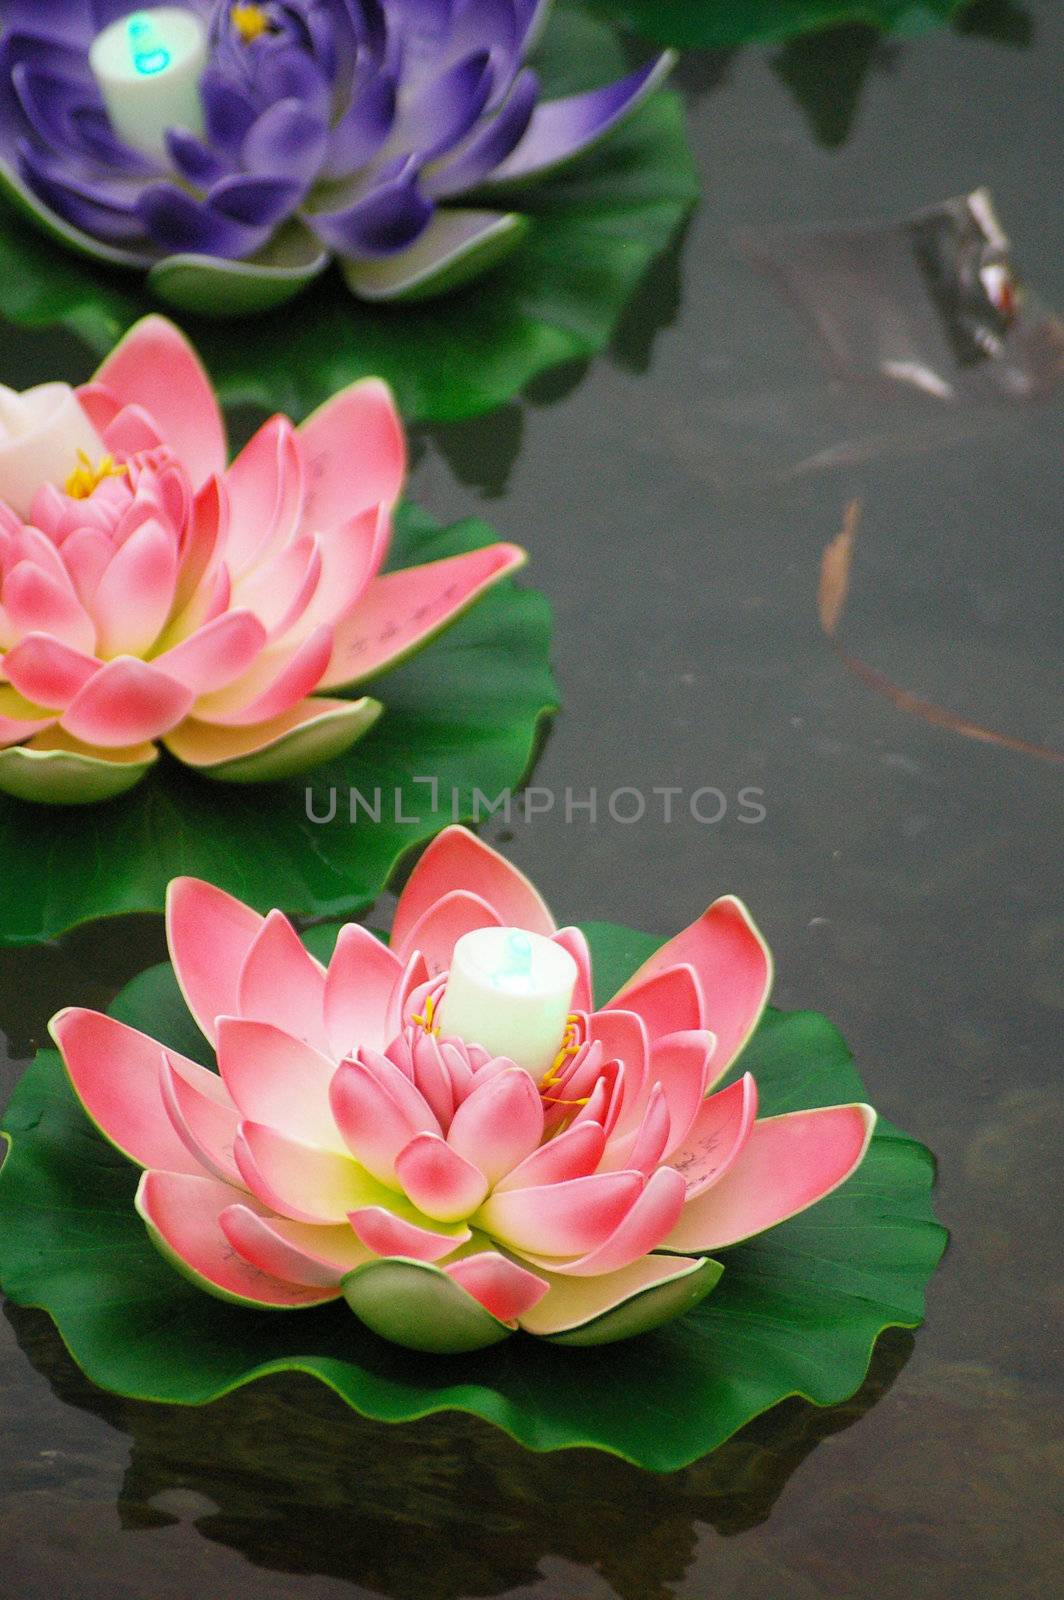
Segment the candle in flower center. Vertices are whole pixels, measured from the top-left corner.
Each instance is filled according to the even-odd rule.
[[[136,12],[113,23],[96,37],[88,58],[116,136],[133,148],[154,156],[166,155],[166,131],[178,127],[199,135],[205,130],[199,86],[208,61],[208,38],[205,24],[197,15],[177,5]]]
[[[467,933],[456,943],[439,1017],[440,1031],[509,1058],[537,1078],[549,1069],[560,1050],[578,975],[575,961],[563,947],[540,935],[513,928],[486,928]]]
[[[62,489],[78,467],[81,456],[95,461],[103,452],[103,445],[70,385],[49,382],[20,394],[0,384],[0,497],[21,519],[28,519],[35,495],[45,483]]]

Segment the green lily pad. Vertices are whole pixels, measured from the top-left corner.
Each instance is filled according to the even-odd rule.
[[[442,636],[395,669],[351,691],[352,700],[367,695],[382,703],[385,711],[360,743],[309,774],[267,784],[222,784],[189,770],[164,754],[135,790],[93,806],[44,808],[0,795],[0,944],[48,939],[81,922],[118,913],[161,910],[168,881],[182,873],[208,878],[264,911],[275,905],[303,914],[336,915],[370,903],[379,894],[403,852],[431,837],[450,820],[476,815],[475,789],[490,799],[520,783],[532,761],[541,721],[557,702],[549,666],[550,612],[544,596],[506,580],[487,593]],[[425,512],[407,504],[399,513],[391,561],[399,568],[432,561],[494,542],[494,531],[474,520],[441,529]],[[351,790],[364,798],[379,821],[357,800],[352,824]]]
[[[898,35],[914,35],[942,25],[965,6],[966,0],[591,0],[594,10],[656,42],[682,47],[698,46],[729,47],[754,42],[784,42],[796,36],[842,24],[860,24]]]
[[[57,1054],[42,1051],[17,1088],[3,1125],[11,1149],[0,1175],[0,1283],[11,1299],[49,1311],[76,1362],[94,1383],[127,1397],[185,1404],[203,1404],[270,1372],[301,1371],[318,1378],[366,1417],[397,1423],[452,1409],[483,1417],[535,1451],[594,1446],[656,1471],[677,1470],[716,1448],[745,1423],[791,1395],[824,1407],[852,1396],[865,1377],[876,1338],[888,1326],[915,1327],[924,1315],[924,1288],[940,1257],[947,1237],[930,1209],[935,1164],[928,1150],[881,1119],[865,1162],[849,1182],[806,1214],[749,1243],[721,1253],[722,1281],[697,1308],[657,1331],[589,1353],[517,1336],[468,1356],[420,1356],[385,1342],[363,1328],[342,1303],[282,1316],[236,1309],[194,1289],[158,1256],[132,1206],[138,1172],[96,1133],[77,1103]],[[756,1074],[764,1113],[860,1099],[865,1093],[842,1038],[827,1020],[811,1012],[769,1012],[740,1062]],[[165,964],[139,976],[116,1000],[114,1014],[203,1062],[210,1058],[181,1001],[171,967]],[[586,928],[605,997],[660,941],[598,923]],[[323,956],[337,930],[317,928],[307,942]]]
[[[513,398],[531,379],[558,363],[591,357],[605,348],[635,287],[675,234],[698,197],[697,177],[685,136],[682,106],[676,94],[659,90],[632,117],[581,159],[541,182],[490,193],[491,208],[518,213],[527,221],[527,236],[489,274],[437,301],[375,306],[354,300],[335,265],[281,310],[262,308],[249,322],[221,323],[187,315],[184,321],[226,404],[251,403],[301,419],[339,389],[365,374],[387,378],[408,420],[441,421],[473,417]],[[103,355],[138,317],[160,307],[143,275],[90,261],[51,241],[7,205],[0,208],[0,315],[27,328],[64,324]],[[623,75],[629,64],[615,31],[577,6],[554,12],[536,58],[546,99],[578,91]],[[186,257],[154,269],[172,301],[196,292],[197,261]],[[236,270],[226,291],[230,310],[249,289]],[[292,285],[279,270],[273,299]]]

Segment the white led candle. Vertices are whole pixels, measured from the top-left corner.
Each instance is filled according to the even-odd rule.
[[[62,489],[78,467],[80,451],[94,463],[104,454],[104,446],[69,385],[56,382],[39,386],[20,394],[0,384],[0,496],[23,521],[28,518],[36,492],[46,483]]]
[[[166,155],[165,132],[178,127],[202,135],[204,124],[199,85],[208,61],[208,37],[205,23],[195,14],[177,5],[136,12],[113,23],[98,35],[90,49],[89,62],[99,87],[115,134],[130,146],[152,156]]]
[[[486,1048],[494,1055],[507,1057],[538,1078],[550,1068],[561,1046],[578,974],[575,961],[565,949],[545,937],[513,928],[489,928],[466,933],[455,945],[448,981],[439,1015],[440,1032]]]

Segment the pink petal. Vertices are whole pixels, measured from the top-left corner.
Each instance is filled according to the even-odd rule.
[[[20,562],[9,571],[3,582],[3,606],[16,639],[32,633],[42,633],[56,638],[75,650],[91,656],[95,652],[96,631],[91,619],[79,600],[69,579],[61,578],[33,561]]]
[[[624,1010],[636,1013],[643,1019],[651,1042],[666,1035],[705,1027],[703,998],[697,974],[690,965],[675,965],[655,974],[623,991]]]
[[[86,744],[110,748],[127,746],[157,738],[177,725],[187,713],[194,698],[189,690],[149,664],[132,657],[119,657],[105,664],[77,695],[63,716],[61,724],[65,731]]]
[[[540,1304],[520,1316],[520,1326],[531,1334],[541,1336],[555,1335],[580,1327],[628,1301],[671,1280],[692,1275],[701,1269],[703,1262],[673,1256],[649,1255],[616,1272],[594,1277],[574,1277],[545,1273],[550,1291]]]
[[[89,608],[99,583],[114,556],[114,547],[108,535],[95,528],[85,528],[74,532],[64,541],[62,554],[65,565],[82,606]]]
[[[537,1149],[503,1178],[496,1188],[496,1194],[512,1189],[533,1188],[586,1176],[594,1172],[602,1157],[606,1144],[605,1134],[601,1126],[590,1120],[569,1127]]]
[[[317,540],[298,538],[288,543],[276,554],[257,566],[233,588],[232,604],[253,613],[262,624],[266,635],[271,641],[278,639],[297,623],[304,619],[312,599],[322,584],[322,552]]]
[[[657,1168],[669,1143],[671,1120],[668,1102],[661,1084],[656,1082],[651,1091],[641,1123],[629,1147],[618,1160],[610,1165],[640,1171],[648,1176]]]
[[[262,1124],[248,1121],[241,1123],[234,1142],[234,1157],[246,1185],[259,1200],[284,1216],[309,1224],[339,1224],[367,1198],[365,1176],[349,1156],[300,1142]]]
[[[337,1288],[345,1275],[372,1258],[370,1252],[358,1241],[349,1224],[317,1227],[283,1218],[263,1217],[244,1204],[232,1204],[220,1213],[219,1224],[226,1238],[244,1261],[275,1279],[311,1288]]]
[[[488,1182],[478,1167],[460,1155],[438,1134],[422,1133],[417,1135],[400,1151],[395,1160],[395,1172],[406,1194],[417,1208],[436,1221],[455,1222],[463,1220],[475,1211],[488,1193]]]
[[[96,652],[105,659],[121,655],[144,655],[159,636],[173,606],[177,573],[177,550],[173,534],[156,519],[143,524],[118,550],[98,584],[92,603],[92,614],[97,630]]]
[[[301,426],[300,433],[306,462],[307,490],[302,524],[310,532],[326,532],[368,508],[394,505],[401,494],[406,472],[406,452],[403,428],[390,389],[377,378],[364,379],[332,397]]]
[[[686,1189],[681,1175],[666,1167],[660,1168],[651,1176],[642,1192],[618,1225],[602,1245],[580,1258],[565,1263],[546,1258],[543,1263],[548,1269],[563,1275],[594,1277],[621,1270],[647,1255],[667,1237],[683,1211]],[[527,1258],[536,1262],[538,1258],[533,1255]]]
[[[684,1176],[689,1200],[718,1181],[736,1160],[749,1138],[756,1117],[758,1100],[755,1080],[748,1072],[740,1080],[703,1101],[688,1132],[678,1148],[672,1148],[668,1164]]]
[[[107,451],[120,458],[153,451],[166,442],[153,418],[140,405],[130,405],[120,409],[102,433],[102,441]]]
[[[324,1022],[325,971],[309,953],[284,915],[275,909],[265,918],[248,951],[240,977],[235,1015],[272,1024],[323,1053],[329,1049]]]
[[[482,1172],[490,1185],[495,1185],[539,1146],[544,1132],[543,1105],[537,1088],[529,1074],[522,1069],[514,1067],[498,1073],[483,1083],[475,1082],[471,1094],[458,1106],[447,1135],[449,1146]]]
[[[371,699],[340,700],[311,696],[271,720],[249,726],[223,726],[188,718],[164,737],[168,749],[182,763],[203,769],[222,779],[238,782],[270,781],[306,771],[344,752],[366,733],[384,708]]]
[[[620,1010],[605,1010],[593,1014],[587,1018],[586,1030],[589,1043],[598,1044],[605,1060],[618,1060],[624,1064],[625,1074],[623,1103],[615,1130],[616,1137],[633,1131],[641,1121],[651,1086],[648,1081],[650,1050],[646,1027],[641,1017],[634,1013]]]
[[[442,1269],[500,1321],[511,1323],[538,1303],[548,1291],[548,1283],[497,1252],[484,1251],[460,1258]]]
[[[469,1228],[453,1229],[445,1233],[431,1230],[380,1206],[369,1206],[353,1211],[348,1219],[359,1240],[377,1256],[403,1256],[422,1261],[435,1262],[448,1255],[472,1237]]]
[[[155,658],[155,665],[198,697],[227,685],[244,673],[260,654],[266,642],[266,631],[261,622],[247,610],[236,610],[221,615],[178,644]]]
[[[202,1168],[175,1130],[163,1102],[160,1087],[160,1068],[164,1054],[162,1045],[142,1033],[100,1013],[80,1008],[67,1008],[53,1018],[49,1029],[62,1055],[74,1089],[91,1119],[117,1148],[137,1164],[202,1175]],[[193,1073],[204,1071],[197,1064],[180,1059]]]
[[[590,952],[586,938],[579,928],[570,926],[559,930],[551,936],[553,940],[567,950],[577,964],[578,978],[572,1001],[572,1011],[577,1012],[590,1012],[593,1007],[593,995]]]
[[[220,1215],[234,1202],[234,1189],[212,1178],[191,1176],[165,1171],[145,1172],[136,1199],[137,1209],[166,1255],[175,1257],[197,1277],[227,1297],[271,1307],[310,1306],[339,1296],[336,1288],[315,1289],[271,1278],[236,1255],[220,1224]]]
[[[648,1078],[649,1085],[660,1084],[664,1093],[670,1116],[668,1151],[679,1147],[687,1136],[700,1110],[710,1079],[710,1067],[714,1052],[713,1037],[703,1030],[675,1034],[658,1040],[651,1048]]]
[[[185,1001],[202,1032],[212,1045],[216,1043],[216,1021],[219,1016],[238,1014],[239,978],[248,954],[264,923],[264,918],[238,900],[210,884],[186,877],[173,880],[168,887],[166,911],[168,948]]]
[[[204,618],[184,615],[187,609],[197,611],[195,602],[207,576],[212,571],[216,552],[225,546],[229,523],[229,502],[222,479],[213,475],[195,495],[182,549],[175,599],[175,613],[180,614],[175,625],[181,636],[197,626]]]
[[[578,1255],[598,1248],[613,1233],[644,1188],[644,1179],[634,1172],[600,1173],[554,1184],[493,1193],[481,1208],[477,1224],[501,1243],[519,1252],[526,1250],[538,1256],[559,1257]]]
[[[231,1151],[240,1117],[217,1075],[199,1066],[193,1074],[183,1065],[182,1058],[166,1050],[160,1063],[160,1094],[174,1128],[202,1169],[219,1180],[242,1188],[242,1182]]]
[[[300,527],[304,496],[304,469],[302,445],[289,419],[278,414],[262,426],[236,458],[224,478],[230,506],[230,521],[225,555],[235,575],[280,549]]]
[[[393,952],[363,926],[352,923],[342,928],[329,964],[324,991],[324,1013],[326,1030],[332,1053],[338,1059],[354,1054],[361,1046],[381,1051],[389,1041],[387,1022],[390,999],[402,976],[402,966]]]
[[[833,1191],[854,1172],[864,1156],[875,1125],[875,1113],[870,1106],[859,1104],[794,1112],[756,1122],[743,1150],[720,1180],[688,1202],[679,1221],[665,1242],[668,1250],[709,1252],[741,1242],[801,1212]]]
[[[38,633],[28,635],[3,657],[3,668],[11,684],[30,701],[43,706],[66,708],[100,667],[100,662],[47,635]]]
[[[0,748],[20,743],[54,726],[57,715],[27,701],[10,686],[0,684]]]
[[[314,628],[326,623],[333,629],[351,612],[377,573],[389,545],[391,534],[391,513],[387,507],[369,509],[317,538],[321,561],[321,579],[313,596],[298,623],[297,634],[301,637]]]
[[[668,967],[688,963],[697,973],[705,1005],[705,1025],[717,1035],[718,1047],[714,1062],[715,1079],[722,1077],[756,1028],[771,988],[772,964],[769,950],[743,903],[729,895],[713,903],[702,917],[656,952],[609,1004],[630,1006],[630,989]]]
[[[337,626],[331,662],[321,684],[324,689],[346,686],[390,668],[458,618],[492,586],[520,568],[528,557],[516,546],[501,543],[418,567],[400,570],[374,579],[352,612]]]
[[[143,405],[185,468],[197,490],[213,473],[224,471],[227,453],[223,420],[210,381],[191,346],[174,324],[160,316],[150,315],[134,326],[97,371],[87,393],[82,391],[80,397],[94,424],[99,428],[107,405],[113,403],[115,411],[128,404]]]
[[[219,1072],[242,1118],[281,1129],[304,1144],[347,1153],[330,1108],[329,1087],[335,1068],[334,1062],[274,1024],[233,1017],[220,1017],[217,1027]]]
[[[383,1057],[368,1057],[364,1054],[356,1061],[342,1063],[333,1078],[329,1092],[333,1114],[350,1152],[372,1176],[390,1187],[399,1188],[394,1165],[398,1154],[419,1132],[441,1132],[430,1106],[402,1073]]]
[[[327,627],[315,631],[293,653],[278,646],[264,651],[252,668],[229,687],[202,699],[196,704],[197,719],[227,726],[243,727],[272,720],[288,711],[319,687],[330,647],[331,632]]]
[[[392,947],[402,959],[415,948],[410,936],[413,927],[437,901],[456,889],[478,896],[490,906],[503,926],[514,926],[549,936],[555,932],[554,920],[539,894],[524,875],[464,827],[454,826],[444,829],[423,852],[398,900],[392,931]]]
[[[454,890],[433,903],[413,925],[402,941],[404,950],[419,950],[424,957],[430,976],[435,977],[449,968],[456,942],[468,932],[501,925],[499,918],[490,905],[478,895],[462,890]],[[395,937],[393,929],[393,949]]]

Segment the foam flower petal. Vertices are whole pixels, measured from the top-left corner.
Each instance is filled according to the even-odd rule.
[[[548,1284],[544,1279],[496,1251],[479,1251],[444,1264],[443,1271],[478,1301],[493,1316],[506,1323],[513,1323],[537,1304],[548,1291]]]
[[[164,1050],[156,1040],[103,1014],[81,1008],[67,1008],[54,1017],[49,1027],[78,1096],[90,1117],[107,1139],[138,1165],[188,1173],[202,1173],[202,1168],[174,1127],[162,1099],[159,1076]],[[192,1077],[205,1070],[182,1058]]]
[[[428,1218],[416,1221],[389,1202],[389,1205],[364,1206],[352,1212],[349,1217],[350,1224],[360,1242],[379,1256],[406,1256],[418,1261],[435,1262],[445,1258],[472,1237],[471,1231],[465,1226],[433,1226]]]
[[[697,972],[706,1007],[705,1025],[717,1035],[718,1047],[714,1062],[714,1074],[718,1080],[736,1058],[759,1022],[771,988],[772,964],[768,947],[743,903],[732,895],[717,900],[699,919],[657,951],[609,1003],[628,1005],[631,991],[668,968],[682,963],[691,966]]]
[[[246,959],[266,920],[233,896],[201,880],[186,877],[173,880],[168,888],[166,908],[167,944],[183,997],[200,1030],[213,1046],[217,1040],[216,1026],[219,1016],[239,1014],[239,984]]]
[[[525,552],[514,545],[501,543],[420,566],[396,571],[374,579],[353,611],[337,625],[332,654],[320,686],[326,689],[350,685],[393,667],[455,621],[490,588],[519,569],[527,559]]]
[[[546,905],[529,880],[499,854],[462,827],[448,827],[438,834],[420,857],[398,901],[393,923],[392,946],[402,959],[413,949],[410,933],[418,921],[432,905],[460,884],[466,892],[480,896],[494,910],[502,925],[519,927],[547,936],[555,932],[555,923]]]
[[[527,1253],[525,1259],[563,1276],[600,1277],[619,1271],[646,1257],[660,1244],[680,1218],[685,1201],[686,1187],[681,1174],[662,1166],[652,1174],[641,1193],[607,1239],[593,1251],[571,1261],[561,1262]]]
[[[534,1307],[519,1317],[523,1330],[567,1345],[593,1345],[614,1342],[652,1329],[695,1307],[718,1282],[723,1268],[715,1261],[651,1255],[618,1271],[599,1277],[564,1277],[540,1270],[549,1285],[549,1293]]]
[[[502,925],[498,915],[482,896],[463,890],[454,890],[434,902],[410,928],[403,941],[404,949],[421,951],[432,977],[449,969],[455,943],[468,932]]]
[[[158,759],[158,748],[148,743],[116,750],[94,750],[75,741],[54,726],[35,733],[29,743],[0,750],[0,791],[31,802],[60,805],[91,804],[116,797],[140,782]]]
[[[451,1149],[482,1173],[487,1183],[493,1186],[513,1168],[532,1154],[540,1146],[544,1128],[543,1104],[536,1086],[529,1074],[522,1069],[514,1067],[497,1073],[481,1084],[475,1083],[471,1093],[458,1106],[447,1134],[447,1142]]]
[[[302,526],[312,532],[326,532],[349,522],[361,512],[383,505],[391,507],[399,501],[407,473],[407,456],[404,432],[391,389],[378,378],[363,379],[338,393],[308,417],[299,429],[307,480]]]
[[[757,1113],[757,1089],[753,1077],[748,1073],[727,1088],[711,1095],[702,1102],[688,1131],[678,1147],[673,1147],[669,1156],[669,1165],[682,1174],[687,1185],[687,1196],[690,1201],[722,1177],[739,1156],[751,1133]]]
[[[242,1187],[242,1181],[231,1152],[240,1116],[217,1075],[199,1067],[195,1073],[188,1070],[179,1056],[167,1050],[163,1055],[159,1067],[161,1097],[175,1130],[206,1172],[224,1182]]]
[[[392,950],[361,925],[351,922],[341,929],[327,971],[324,992],[324,1019],[331,1052],[340,1061],[363,1047],[381,1051],[390,1040],[387,1030],[388,1003],[402,973],[402,965]]]
[[[194,695],[185,686],[148,663],[132,657],[118,657],[106,664],[81,690],[63,715],[62,726],[70,734],[87,744],[110,748],[127,746],[161,736],[177,726],[192,706]]]
[[[245,727],[230,727],[187,719],[165,736],[165,744],[178,759],[209,777],[233,783],[255,783],[279,780],[308,771],[346,752],[369,731],[384,709],[380,702],[366,697],[351,701],[312,696],[271,720]]]
[[[29,701],[61,709],[67,706],[99,669],[100,664],[93,656],[84,654],[46,633],[33,633],[27,635],[3,656],[3,668],[12,686]]]
[[[217,1026],[219,1072],[240,1117],[283,1129],[301,1142],[347,1154],[330,1108],[329,1086],[335,1067],[334,1061],[273,1023],[223,1016]]]
[[[681,1252],[721,1250],[802,1212],[846,1181],[863,1159],[875,1125],[875,1114],[870,1106],[856,1104],[788,1113],[756,1122],[740,1154],[721,1178],[690,1201],[663,1247]]]
[[[375,1260],[353,1272],[344,1282],[344,1295],[353,1312],[374,1332],[405,1347],[426,1352],[456,1354],[485,1348],[510,1336],[511,1326],[492,1315],[474,1296],[440,1268],[429,1263],[398,1259]]]
[[[696,970],[688,964],[677,964],[663,969],[628,987],[620,997],[626,1010],[637,1013],[643,1020],[651,1042],[671,1033],[700,1029],[706,1026],[703,995]]]
[[[123,405],[140,404],[160,424],[166,440],[189,471],[196,490],[213,474],[224,472],[227,454],[224,425],[211,383],[194,350],[172,322],[153,314],[135,325],[100,367],[92,380],[92,389],[105,395],[105,404],[113,403],[115,414]]]
[[[293,1139],[266,1125],[247,1121],[240,1125],[234,1143],[234,1158],[246,1185],[261,1202],[291,1220],[313,1224],[339,1224],[368,1197],[365,1176],[350,1157]]]
[[[180,1272],[219,1297],[243,1305],[277,1308],[305,1307],[338,1297],[334,1288],[312,1288],[272,1278],[237,1255],[221,1227],[219,1217],[232,1201],[234,1192],[229,1186],[211,1178],[164,1171],[149,1171],[143,1175],[135,1203],[154,1243]]]
[[[442,1222],[458,1222],[471,1215],[485,1198],[488,1190],[488,1181],[477,1165],[458,1153],[450,1143],[437,1134],[426,1132],[416,1135],[395,1157],[395,1171],[406,1195],[425,1215]]]
[[[641,1174],[623,1172],[599,1174],[521,1190],[497,1191],[488,1198],[475,1220],[477,1225],[507,1247],[520,1252],[526,1250],[538,1257],[576,1255],[598,1248],[616,1228],[645,1187]]]
[[[219,1224],[228,1242],[243,1260],[261,1272],[287,1283],[309,1288],[338,1290],[343,1276],[373,1258],[371,1252],[358,1240],[349,1225],[315,1227],[284,1218],[263,1216],[244,1203],[235,1203],[220,1211]]]
[[[317,1050],[326,1051],[328,1046],[324,1022],[325,970],[309,953],[284,915],[274,910],[265,918],[248,949],[239,980],[237,1003],[233,1014],[249,1019],[271,1023]]]

